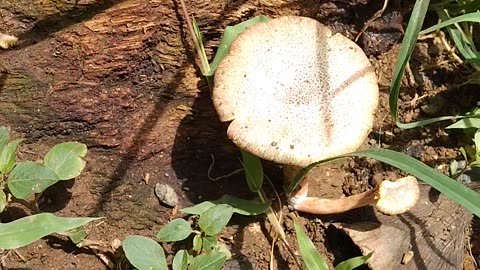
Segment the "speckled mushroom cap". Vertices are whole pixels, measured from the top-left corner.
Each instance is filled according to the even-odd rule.
[[[376,192],[376,199],[378,200],[375,206],[380,211],[385,214],[394,215],[404,213],[410,210],[417,203],[419,196],[419,189],[418,182],[416,178],[412,176],[401,178],[394,181],[383,181]]]
[[[213,94],[213,101],[221,121],[232,121],[227,132],[230,139],[240,147],[262,158],[284,164],[302,166],[330,157],[354,151],[361,145],[372,127],[373,115],[378,103],[378,89],[376,77],[372,66],[363,52],[355,43],[340,34],[333,34],[329,28],[310,18],[289,16],[277,18],[248,28],[231,44],[230,52],[221,62],[215,74]]]

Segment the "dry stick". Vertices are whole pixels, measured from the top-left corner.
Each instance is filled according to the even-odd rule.
[[[355,42],[357,42],[359,38],[366,30],[369,26],[369,24],[381,16],[382,16],[383,12],[386,10],[389,0],[384,0],[384,4],[382,8],[375,13],[365,24],[363,27],[357,35],[355,39]]]
[[[270,223],[277,233],[277,235],[282,241],[293,258],[295,263],[299,269],[303,269],[296,255],[295,256],[295,252],[287,241],[286,239],[286,235],[280,223],[271,206],[269,206],[266,211],[267,218],[268,218]],[[257,192],[257,193],[262,203],[267,203],[266,197],[263,193],[263,189]]]
[[[187,26],[194,43],[196,51],[200,58],[201,66],[200,66],[202,73],[203,74],[211,69],[208,65],[208,61],[205,61],[204,57],[201,57],[204,55],[201,50],[200,43],[194,30],[191,21],[190,17],[185,4],[183,0],[179,0],[186,20]]]
[[[211,154],[212,160],[212,162],[207,171],[207,177],[208,177],[210,181],[214,181],[214,182],[222,179],[230,177],[243,171],[245,170],[243,169],[238,169],[230,173],[216,177],[212,177],[211,175],[211,171],[215,163],[215,158],[213,154]]]

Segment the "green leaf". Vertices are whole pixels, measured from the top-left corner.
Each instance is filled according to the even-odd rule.
[[[414,48],[417,39],[423,23],[429,4],[429,0],[417,0],[412,11],[405,34],[400,49],[399,57],[396,64],[392,80],[392,84],[390,90],[389,102],[391,115],[394,121],[400,126],[398,121],[397,114],[398,105],[397,105],[400,89],[402,79],[406,66]]]
[[[335,267],[335,270],[351,270],[356,268],[360,266],[365,264],[370,258],[373,254],[373,252],[372,252],[368,254],[368,255],[356,257],[349,259],[343,262],[342,262]]]
[[[168,270],[167,264],[164,251],[158,243],[151,239],[146,237],[134,235],[130,235],[125,238],[122,243],[122,247],[129,262],[135,267],[140,270]]]
[[[5,192],[2,190],[0,190],[0,213],[3,212],[7,204],[7,198]]]
[[[14,168],[9,175],[8,180],[8,187],[13,196],[19,199],[24,199],[35,193],[39,193],[44,191],[48,187],[58,182],[59,178],[53,171],[46,167],[41,164],[35,162],[29,161],[19,162]]]
[[[420,32],[420,35],[422,35],[430,33],[438,30],[444,27],[452,25],[461,22],[480,22],[480,13],[476,12],[475,13],[471,13],[462,15],[442,22],[426,29]]]
[[[289,188],[290,191],[294,190],[301,178],[310,170],[320,164],[328,162],[339,158],[350,157],[354,156],[372,158],[398,168],[414,176],[430,185],[434,188],[442,193],[446,196],[460,204],[477,216],[480,217],[480,194],[468,188],[464,185],[415,159],[402,153],[397,152],[385,149],[370,149],[339,156],[314,163],[301,170],[295,177]]]
[[[44,165],[48,167],[58,175],[60,180],[68,180],[79,176],[81,172],[84,168],[86,163],[82,158],[86,155],[87,151],[86,145],[76,142],[65,142],[67,143],[56,144],[45,156],[44,161]]]
[[[189,208],[185,208],[181,210],[184,213],[194,215],[199,215],[210,208],[216,205],[221,204],[228,204],[233,208],[233,212],[242,215],[258,215],[264,213],[270,205],[269,203],[262,203],[257,201],[241,199],[237,197],[228,195],[223,195],[220,199],[212,201],[206,201]]]
[[[84,225],[99,218],[66,218],[58,217],[50,213],[42,213],[18,219],[9,223],[0,223],[0,249],[16,249],[27,245],[47,235],[54,233],[61,233]]]
[[[202,246],[203,250],[208,251],[212,251],[215,246],[217,245],[217,241],[216,237],[212,236],[205,236],[203,237]]]
[[[463,27],[458,24],[454,24],[456,25],[451,25],[446,27],[446,29],[458,50],[462,55],[476,70],[480,70],[480,60],[476,49],[473,41],[470,37],[470,34],[466,34]],[[435,10],[440,20],[445,21],[449,20],[450,16],[446,10],[442,8],[436,8]]]
[[[199,215],[201,214],[212,207],[216,205],[215,201],[205,201],[203,202],[198,204],[191,207],[184,208],[180,210],[182,212],[186,214],[195,215]]]
[[[215,248],[218,252],[226,254],[225,255],[227,260],[231,259],[232,255],[228,247],[225,243],[218,243],[216,247]]]
[[[233,209],[234,213],[240,214],[241,215],[245,215],[249,216],[263,214],[270,205],[270,203],[263,203],[253,200],[247,200],[232,196],[228,195],[224,195],[218,200],[214,202],[217,204],[226,204],[230,205]]]
[[[157,235],[157,239],[162,242],[172,242],[181,241],[187,238],[193,231],[189,223],[183,219],[179,218],[178,218],[171,221],[161,228]]]
[[[248,152],[241,150],[242,160],[243,160],[242,164],[244,168],[247,182],[249,189],[253,192],[257,192],[261,189],[263,182],[263,168],[260,159],[256,156]]]
[[[210,71],[203,74],[205,76],[213,76],[221,61],[229,52],[229,49],[232,43],[240,33],[242,33],[246,28],[262,22],[266,22],[270,20],[270,18],[263,16],[258,16],[238,24],[234,26],[228,26],[225,30],[219,46],[213,61],[210,65]]]
[[[207,210],[203,213],[200,216],[198,223],[203,232],[207,235],[215,235],[219,233],[226,226],[230,219],[233,214],[233,209],[231,206],[224,204],[219,204]]]
[[[173,259],[173,263],[172,264],[173,270],[187,270],[188,262],[188,254],[186,250],[179,250],[176,254]]]
[[[193,258],[190,264],[190,269],[193,270],[220,270],[224,263],[225,263],[226,257],[224,253],[216,252],[211,252],[203,254],[202,254]]]
[[[63,233],[61,234],[68,236],[73,243],[76,244],[80,243],[81,242],[85,239],[87,235],[84,228],[83,227],[79,227]]]
[[[473,118],[468,118],[462,119],[456,122],[451,125],[447,126],[446,129],[464,129],[473,128],[480,129],[480,118],[476,118],[472,117]]]
[[[304,232],[302,228],[298,224],[297,222],[294,222],[294,226],[301,255],[307,268],[311,270],[328,270],[328,267],[323,258],[318,252],[312,242]]]
[[[202,241],[203,243],[201,235],[198,234],[194,236],[193,241],[193,250],[197,252],[200,252],[202,249]]]
[[[0,154],[0,172],[4,174],[8,173],[12,170],[16,163],[16,159],[18,146],[23,140],[24,139],[17,139],[15,140],[10,142],[6,145],[4,147]]]
[[[2,126],[0,126],[0,151],[2,151],[3,147],[7,144],[10,138],[9,133],[6,127]]]

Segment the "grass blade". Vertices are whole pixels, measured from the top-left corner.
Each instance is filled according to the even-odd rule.
[[[373,252],[370,253],[364,256],[355,257],[342,262],[337,265],[334,270],[351,270],[361,266],[362,265],[364,265],[370,258],[373,254]]]
[[[297,222],[294,222],[294,226],[301,255],[306,265],[309,270],[328,270],[328,267],[323,258],[318,252],[312,242]]]
[[[399,93],[402,79],[406,66],[413,50],[420,31],[427,11],[428,10],[429,0],[417,0],[413,9],[405,34],[404,38],[401,45],[399,58],[395,69],[392,81],[390,92],[389,102],[391,115],[395,122],[399,124],[397,116],[398,102]]]
[[[452,25],[457,23],[464,22],[480,22],[480,13],[476,12],[477,13],[472,13],[466,14],[449,19],[438,24],[421,31],[420,34],[421,35],[427,34],[438,30],[444,27]]]

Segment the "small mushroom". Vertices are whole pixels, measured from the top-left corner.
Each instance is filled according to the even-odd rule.
[[[4,34],[0,33],[0,48],[5,49],[7,49],[16,45],[18,41],[18,38],[14,36]]]
[[[353,209],[373,204],[382,213],[390,215],[394,215],[403,213],[411,209],[417,202],[419,195],[419,189],[417,180],[414,176],[409,176],[392,181],[386,180],[381,182],[376,189],[367,191],[359,194],[337,199],[325,199],[314,197],[295,197],[293,202],[297,210],[317,214],[331,214],[344,212]]]
[[[373,125],[374,115],[378,102],[378,86],[374,70],[361,48],[352,41],[338,33],[334,34],[329,28],[310,18],[294,16],[287,16],[270,20],[250,27],[240,34],[232,44],[229,53],[220,63],[215,75],[212,97],[214,105],[221,121],[231,121],[227,131],[228,137],[239,147],[259,157],[299,169],[317,161],[354,151],[364,142]],[[302,210],[313,209],[308,204],[315,201],[307,197],[308,184],[304,179],[291,200],[296,209]],[[362,197],[352,197],[352,207],[358,204],[358,200],[370,201]],[[339,207],[348,211],[348,207]],[[370,196],[375,196],[372,190]]]

